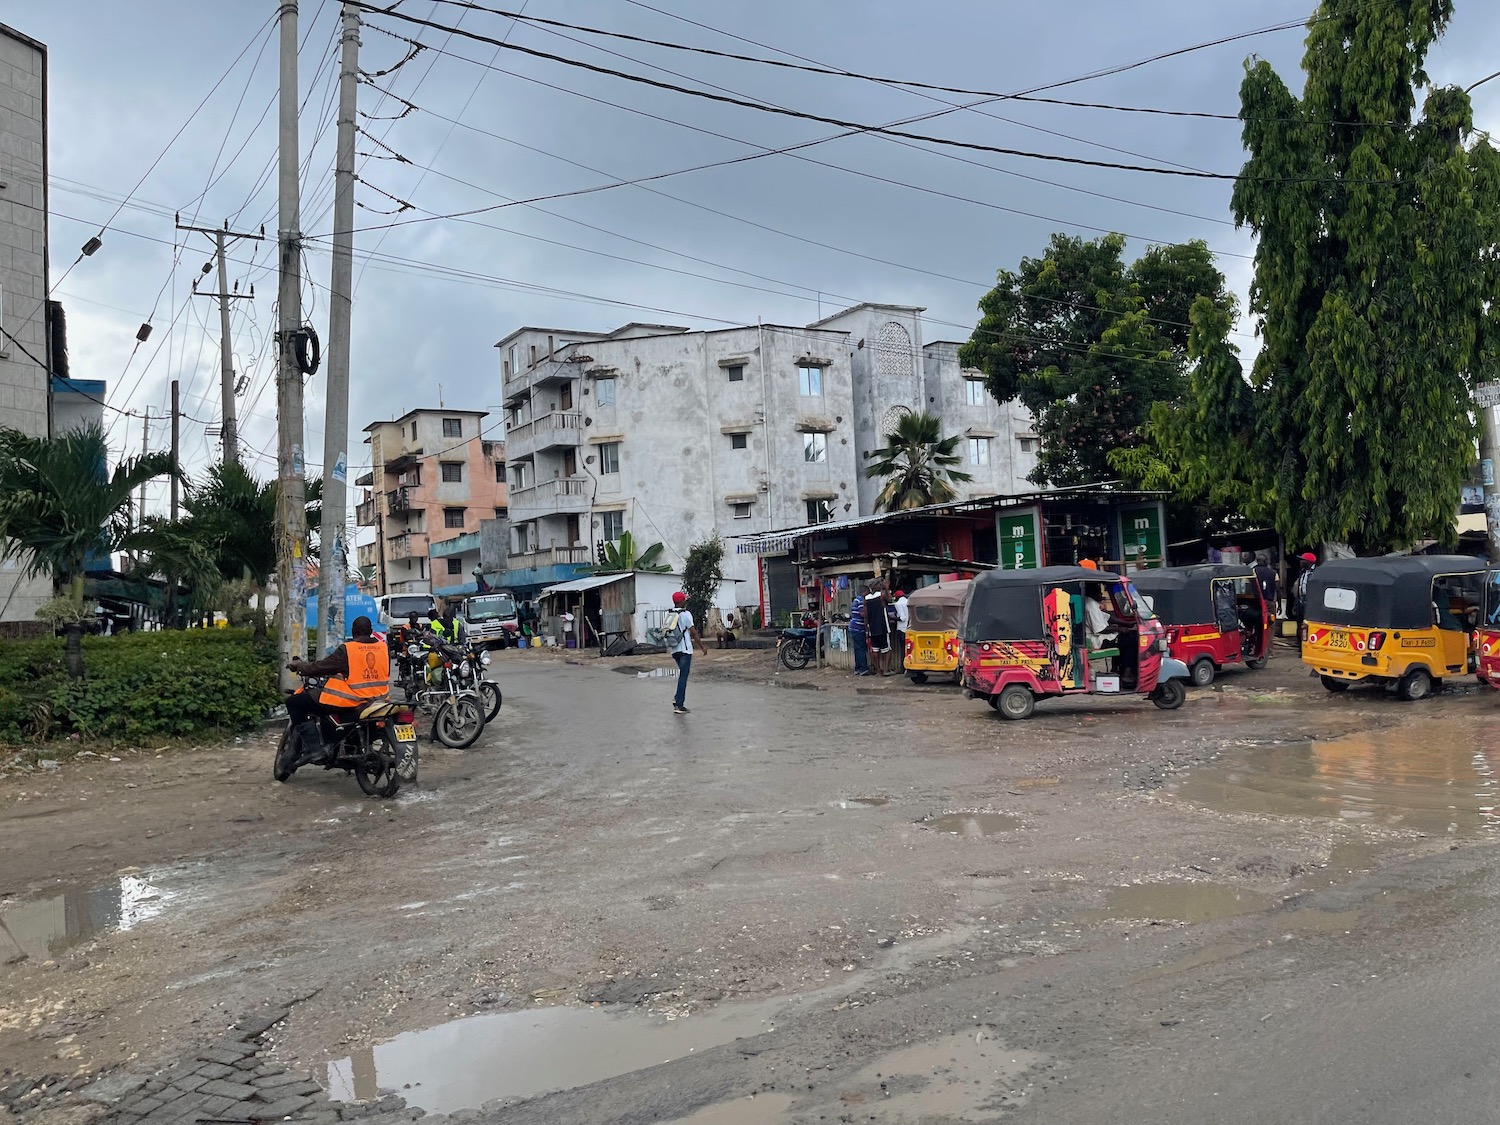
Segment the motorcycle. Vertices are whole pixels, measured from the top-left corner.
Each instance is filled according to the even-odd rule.
[[[805,668],[815,656],[818,632],[817,628],[794,628],[782,629],[777,645],[777,654],[779,662],[791,670],[800,670]]]
[[[363,793],[382,798],[394,797],[403,782],[416,782],[418,773],[418,750],[413,711],[406,705],[392,700],[376,700],[363,706],[356,717],[345,719],[322,713],[317,719],[327,757],[320,763],[325,770],[341,769],[354,775]],[[274,759],[273,774],[278,782],[287,782],[298,769],[313,762],[313,752],[304,749],[289,719],[280,739]],[[314,695],[322,688],[322,678],[304,677],[304,690]]]
[[[392,686],[400,689],[407,703],[433,716],[433,736],[447,748],[467,749],[478,739],[485,725],[484,701],[476,690],[461,683],[456,670],[463,660],[462,652],[430,635],[419,642],[409,644],[396,663],[397,680]],[[435,664],[429,657],[434,654],[439,658]]]
[[[499,685],[485,678],[486,671],[493,661],[490,652],[480,644],[471,642],[463,649],[460,661],[455,665],[454,674],[461,690],[475,692],[483,703],[485,723],[493,722],[501,708],[504,699]]]

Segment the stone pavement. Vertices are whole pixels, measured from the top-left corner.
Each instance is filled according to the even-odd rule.
[[[388,1096],[373,1102],[343,1103],[331,1101],[319,1084],[268,1059],[262,1052],[262,1037],[289,1014],[285,1008],[246,1016],[228,1034],[191,1057],[153,1075],[118,1071],[94,1080],[60,1077],[35,1082],[17,1081],[0,1090],[0,1105],[21,1120],[63,1107],[91,1105],[96,1108],[95,1125],[197,1125],[203,1123],[242,1125],[288,1121],[298,1125],[328,1125],[355,1120],[373,1125],[390,1125],[423,1117],[422,1109],[408,1108],[400,1097]]]

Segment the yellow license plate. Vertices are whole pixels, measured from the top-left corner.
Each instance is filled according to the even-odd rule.
[[[940,650],[934,647],[930,647],[924,646],[917,651],[917,659],[928,663],[935,663],[939,662],[941,655]]]
[[[395,726],[395,732],[397,740],[401,742],[416,742],[416,735],[415,726],[411,724],[399,724]]]
[[[1350,645],[1349,638],[1347,634],[1339,632],[1330,632],[1328,639],[1328,648],[1349,649]]]

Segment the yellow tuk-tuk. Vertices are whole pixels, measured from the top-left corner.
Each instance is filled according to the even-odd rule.
[[[904,656],[905,670],[913,683],[925,683],[932,674],[947,674],[957,678],[963,646],[960,637],[964,601],[971,585],[970,579],[936,583],[916,590],[907,597],[909,614]]]
[[[1463,675],[1478,670],[1475,637],[1483,604],[1484,562],[1463,556],[1416,556],[1335,560],[1318,567],[1309,578],[1302,630],[1302,658],[1318,675],[1329,692],[1342,692],[1352,683],[1395,684],[1398,696],[1411,701],[1425,697],[1446,677]]]

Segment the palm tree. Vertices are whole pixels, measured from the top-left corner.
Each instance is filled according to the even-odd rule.
[[[940,423],[935,416],[925,413],[907,413],[900,416],[893,433],[887,435],[887,446],[866,453],[865,457],[875,462],[866,472],[870,478],[884,478],[885,482],[875,501],[875,509],[885,511],[905,510],[955,500],[959,495],[954,483],[971,481],[973,476],[953,468],[962,462],[957,450],[960,440],[957,435],[940,439]]]
[[[84,572],[88,555],[148,547],[151,533],[131,522],[132,494],[144,483],[176,472],[175,461],[169,453],[152,453],[120,461],[110,474],[107,469],[109,453],[101,426],[79,428],[54,438],[35,437],[13,429],[0,428],[0,560],[21,560],[27,578],[49,574],[56,585],[68,587],[67,598],[78,612],[65,622],[69,676],[80,679],[84,673],[81,645]]]

